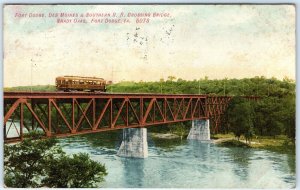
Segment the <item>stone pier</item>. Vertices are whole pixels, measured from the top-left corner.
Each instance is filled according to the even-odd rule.
[[[125,128],[127,129],[123,129],[123,139],[117,155],[121,157],[129,157],[140,158],[144,158],[148,157],[148,152],[147,133],[147,129],[145,128]]]
[[[209,141],[210,139],[210,134],[209,119],[205,120],[193,120],[192,123],[192,128],[191,128],[188,136],[187,139],[193,139],[203,141]]]

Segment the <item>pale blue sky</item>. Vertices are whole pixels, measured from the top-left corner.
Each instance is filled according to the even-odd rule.
[[[206,76],[210,78],[237,78],[261,76],[282,78],[286,76],[295,80],[295,8],[291,5],[155,5],[134,5],[100,5],[75,5],[61,6],[51,5],[35,6],[30,5],[26,6],[6,6],[4,10],[4,86],[10,86],[46,84],[54,84],[55,77],[61,75],[73,75],[96,76],[115,81],[127,80],[144,81],[151,81],[171,75],[189,80],[197,79]],[[45,13],[62,11],[82,13],[91,12],[170,12],[171,18],[151,19],[149,24],[56,24],[56,20],[51,18],[39,19],[25,18],[19,19],[14,17],[15,12],[38,12]]]

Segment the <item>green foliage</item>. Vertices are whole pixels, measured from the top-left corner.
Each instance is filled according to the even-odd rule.
[[[267,135],[272,136],[279,135],[283,126],[281,120],[281,116],[279,111],[281,107],[280,102],[278,98],[274,98],[270,97],[269,98],[265,98],[258,102],[257,103],[255,108],[256,118],[256,128],[260,135]]]
[[[279,111],[281,115],[281,121],[285,127],[284,126],[284,131],[287,136],[291,138],[293,143],[295,143],[296,125],[296,107],[295,102],[296,104],[295,97],[296,96],[291,96],[289,97],[285,97],[282,101],[282,107],[284,108]]]
[[[48,161],[46,169],[48,176],[41,181],[48,187],[75,188],[81,188],[94,187],[95,183],[103,181],[104,175],[107,175],[106,171],[105,166],[98,163],[90,159],[88,154],[80,153],[78,155],[74,154],[72,158],[65,155],[60,156],[58,159],[52,159]]]
[[[186,127],[188,126],[184,124],[186,123],[179,122],[181,123],[176,123],[168,125],[168,127],[170,131],[170,133],[175,134],[179,136],[180,136],[181,140],[182,140],[184,136],[185,138],[188,134],[190,127]]]
[[[37,92],[51,92],[56,91],[56,87],[53,85],[38,85],[36,86],[24,86],[10,87],[4,88],[4,91],[15,91],[30,92],[30,91]]]
[[[257,132],[261,135],[266,135],[275,137],[277,135],[281,134],[285,134],[289,137],[294,141],[295,137],[295,108],[296,110],[295,101],[295,96],[290,95],[285,97],[280,98],[272,97],[267,97],[258,102],[255,106],[255,111],[256,115],[255,126]]]
[[[177,81],[175,76],[169,76],[166,80],[162,78],[156,82],[142,82],[144,81],[136,82],[126,81],[118,83],[111,85],[113,92],[144,93],[163,93],[167,94],[171,93],[178,94],[199,94],[199,92],[202,94],[218,95],[247,96],[256,96],[254,95],[265,97],[269,96],[272,97],[284,97],[288,95],[295,95],[295,83],[293,80],[286,78],[282,81],[275,78],[267,79],[264,77],[259,77],[239,79],[233,79],[211,80],[206,77],[203,79],[188,81],[178,78]]]
[[[4,171],[5,175],[4,180],[6,186],[11,187],[23,188],[28,187],[40,187],[44,186],[53,187],[93,187],[95,183],[103,181],[103,177],[107,174],[105,167],[101,164],[91,160],[87,154],[80,154],[70,157],[65,154],[60,147],[56,145],[57,140],[53,138],[43,140],[34,138],[28,138],[18,144],[10,145],[5,145],[4,150]]]
[[[253,128],[254,126],[254,110],[250,102],[250,101],[240,97],[234,97],[231,101],[228,107],[227,112],[227,121],[230,127],[230,129],[235,135],[238,139],[239,139],[242,134],[246,139],[249,143],[251,139],[254,134]]]
[[[247,100],[235,97],[230,103],[225,113],[224,118],[222,125],[223,127],[223,131],[232,131],[239,138],[242,134],[246,140],[251,140],[254,135],[255,134],[263,136],[273,136],[273,138],[281,134],[286,134],[295,144],[295,96],[291,95],[287,95],[289,96],[278,98],[280,97],[265,97],[256,102],[253,101],[251,102]]]
[[[57,141],[56,139],[42,140],[33,140],[29,138],[20,143],[13,145],[5,145],[4,150],[4,160],[5,180],[5,184],[9,187],[19,187],[23,188],[28,187],[38,187],[41,185],[37,182],[41,180],[41,176],[45,175],[44,165],[45,166],[47,160],[51,158],[55,155],[61,153],[61,149],[55,145]]]

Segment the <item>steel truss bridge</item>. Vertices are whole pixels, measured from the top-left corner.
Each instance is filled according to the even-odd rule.
[[[211,126],[211,130],[216,133],[219,129],[221,121],[221,117],[227,107],[229,102],[233,98],[230,96],[216,96],[187,94],[176,94],[172,95],[166,94],[116,94],[77,92],[4,92],[4,141],[9,142],[20,141],[25,137],[27,132],[34,131],[39,131],[46,137],[63,137],[73,135],[92,133],[111,130],[167,124],[200,119],[210,119]],[[246,96],[247,99],[257,100],[259,97],[251,96]],[[12,130],[15,135],[11,136]]]

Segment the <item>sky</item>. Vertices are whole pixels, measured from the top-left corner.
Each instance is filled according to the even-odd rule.
[[[187,80],[201,79],[206,76],[210,79],[235,78],[246,78],[258,76],[273,77],[280,79],[287,77],[295,80],[295,7],[291,5],[5,5],[4,13],[4,87],[55,84],[55,77],[67,75],[100,77],[114,82],[123,81],[157,81],[161,78],[167,79],[168,75]],[[85,19],[86,23],[73,22]],[[129,16],[137,14],[143,15],[141,17]],[[58,19],[63,19],[64,23],[58,23]],[[110,23],[119,19],[121,23]],[[163,15],[163,17],[154,17],[154,15]],[[59,17],[52,17],[57,13]],[[68,16],[61,17],[61,13]],[[94,14],[94,17],[86,16]],[[150,13],[150,17],[144,15]],[[116,13],[115,18],[112,13]],[[102,23],[98,23],[102,19]]]

